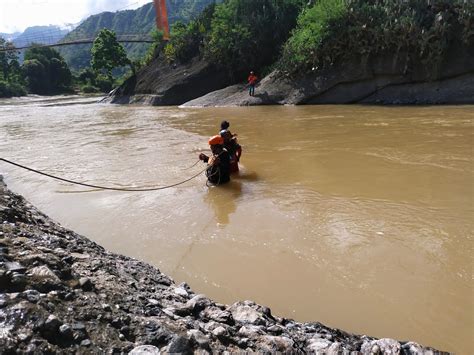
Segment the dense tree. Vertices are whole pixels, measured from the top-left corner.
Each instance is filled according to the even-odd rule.
[[[29,59],[24,61],[23,66],[22,66],[24,74],[27,79],[27,84],[30,92],[40,94],[46,94],[50,92],[50,85],[48,85],[47,70],[44,64],[40,60],[36,59]]]
[[[70,86],[72,81],[72,75],[66,63],[60,54],[56,50],[46,47],[34,46],[25,52],[24,61],[22,68],[30,92],[38,94],[53,94],[70,90]]]
[[[281,50],[281,46],[289,36],[291,30],[296,24],[296,19],[306,0],[228,0],[218,4],[212,4],[203,11],[201,15],[187,25],[178,22],[171,29],[171,39],[164,49],[165,57],[170,61],[185,62],[198,55],[203,56],[209,61],[226,68],[230,74],[239,79],[251,70],[260,71],[275,62]]]
[[[211,24],[215,9],[215,4],[211,4],[195,19],[191,21],[186,25],[182,22],[176,22],[171,29],[171,38],[164,48],[165,55],[168,61],[172,62],[173,61],[185,62],[198,55],[203,49],[204,43],[211,29]]]
[[[4,49],[0,53],[0,97],[6,97],[26,95],[26,92],[23,79],[18,60],[18,51],[12,50],[13,44],[0,37],[0,49]]]
[[[97,72],[89,68],[88,68],[81,71],[77,77],[75,78],[76,82],[80,87],[81,91],[86,93],[101,92],[105,92],[103,93],[109,92],[112,88],[114,83],[113,79],[109,79],[108,77]]]
[[[281,45],[286,41],[292,28],[296,25],[296,19],[305,1],[297,0],[263,0],[259,1],[247,0],[228,0],[221,4],[217,5],[212,22],[212,28],[205,49],[205,53],[207,58],[229,68],[234,74],[241,75],[251,70],[261,71],[264,67],[272,64],[277,58],[280,52]]]
[[[318,0],[299,16],[297,27],[286,44],[279,66],[282,71],[297,73],[303,73],[320,69],[351,58],[367,58],[372,55],[381,55],[402,56],[408,70],[413,63],[422,63],[430,74],[436,77],[437,69],[454,43],[471,46],[474,44],[474,5],[473,1],[457,0]]]
[[[4,38],[0,37],[0,49],[3,51],[0,51],[0,68],[1,78],[5,81],[9,81],[10,67],[10,62],[17,60],[18,52],[13,50],[14,46],[12,42],[6,41]]]
[[[134,71],[131,62],[127,57],[124,47],[118,42],[115,33],[107,29],[102,29],[99,33],[94,41],[93,46],[91,51],[92,55],[91,64],[92,68],[96,71],[105,71],[106,74],[111,80],[112,76],[112,70],[115,68],[130,65]]]

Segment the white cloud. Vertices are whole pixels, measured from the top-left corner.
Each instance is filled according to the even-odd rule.
[[[152,1],[150,0],[0,0],[0,32],[4,32],[9,33],[17,31],[22,31],[27,27],[39,25],[47,25],[51,24],[58,25],[62,25],[66,23],[77,23],[88,16],[105,11],[115,11],[123,9],[134,9]]]

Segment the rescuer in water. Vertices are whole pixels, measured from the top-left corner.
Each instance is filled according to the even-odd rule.
[[[232,134],[229,129],[230,125],[228,121],[225,120],[221,122],[221,130],[219,134],[224,138],[224,147],[229,153],[231,161],[230,170],[231,174],[239,171],[238,163],[242,154],[242,150],[241,146],[237,142],[237,134]]]
[[[224,149],[224,140],[219,134],[210,138],[208,142],[210,146],[212,152],[212,156],[210,157],[202,153],[199,155],[199,159],[204,161],[204,162],[208,163],[208,167],[206,171],[206,175],[208,180],[211,184],[218,185],[226,183],[230,181],[230,156],[227,150]]]
[[[239,171],[238,163],[240,159],[242,152],[242,148],[237,142],[236,135],[233,135],[228,129],[224,129],[219,132],[221,136],[224,140],[224,147],[228,152],[230,156],[230,173],[235,173]]]

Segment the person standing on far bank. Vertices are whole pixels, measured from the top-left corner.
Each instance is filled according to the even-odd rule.
[[[248,80],[249,94],[250,96],[254,96],[255,88],[255,86],[257,82],[258,78],[254,73],[255,72],[251,71],[249,76],[248,77],[247,82]]]

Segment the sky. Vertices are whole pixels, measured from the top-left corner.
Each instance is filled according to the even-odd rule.
[[[44,25],[60,25],[77,23],[91,15],[106,11],[115,11],[123,9],[134,9],[152,1],[150,0],[0,0],[0,32],[7,33],[20,32],[31,26]]]

